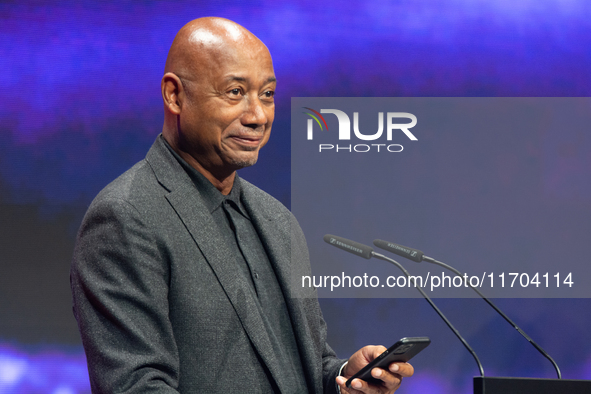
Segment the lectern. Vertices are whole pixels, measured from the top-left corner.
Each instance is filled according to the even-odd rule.
[[[591,381],[587,380],[551,379],[526,378],[504,377],[474,377],[474,394],[571,394],[587,394],[591,393]]]

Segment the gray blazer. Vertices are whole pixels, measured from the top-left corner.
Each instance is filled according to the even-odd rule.
[[[86,214],[79,232],[72,265],[71,278],[75,314],[85,348],[93,393],[209,392],[232,393],[257,393],[271,391],[265,374],[270,374],[281,392],[291,393],[275,364],[275,356],[247,280],[227,263],[232,253],[221,241],[222,237],[193,183],[159,137],[143,160],[106,187],[93,201]],[[314,290],[301,288],[301,275],[310,273],[308,251],[303,234],[293,215],[277,200],[249,183],[241,179],[245,206],[264,245],[285,295],[308,386],[314,392],[336,393],[334,381],[341,363],[326,342],[326,328]]]

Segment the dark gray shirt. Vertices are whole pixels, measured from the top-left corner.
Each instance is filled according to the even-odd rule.
[[[267,333],[276,352],[276,357],[281,368],[284,372],[292,393],[304,393],[308,391],[295,337],[281,287],[278,282],[274,270],[263,245],[242,202],[242,195],[240,185],[240,178],[236,175],[231,192],[226,197],[204,176],[192,167],[183,159],[166,143],[168,148],[191,178],[218,226],[223,236],[223,241],[234,250],[235,259],[227,264],[235,264],[235,269],[240,270],[249,282],[258,302],[258,307],[264,320]],[[278,391],[277,386],[270,374],[266,373],[273,391]]]

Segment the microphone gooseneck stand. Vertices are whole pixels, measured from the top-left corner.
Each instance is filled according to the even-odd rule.
[[[452,267],[446,264],[425,255],[422,251],[385,241],[377,239],[374,241],[374,245],[380,248],[417,262],[425,261],[442,267],[449,270],[459,277],[464,278],[464,274]],[[558,379],[562,379],[561,372],[557,364],[547,352],[534,341],[489,299],[485,296],[475,287],[470,284],[468,280],[464,282],[470,287],[499,314],[514,328],[546,358],[551,362],[557,374]]]

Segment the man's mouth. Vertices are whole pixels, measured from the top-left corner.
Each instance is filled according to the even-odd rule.
[[[259,145],[263,137],[262,135],[234,135],[230,136],[230,138],[238,143],[242,145],[248,146],[255,147]]]

